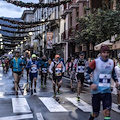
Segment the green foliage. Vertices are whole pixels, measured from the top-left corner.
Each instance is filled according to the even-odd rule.
[[[107,9],[100,10],[102,9],[98,9],[92,14],[87,15],[83,17],[78,20],[79,24],[79,30],[77,34],[76,41],[78,43],[82,43],[87,45],[91,43],[93,44],[97,44],[106,40],[111,40],[111,37],[117,35],[119,36],[120,32],[120,11],[119,9],[115,10],[111,10],[106,8]],[[117,37],[116,40],[118,40]]]

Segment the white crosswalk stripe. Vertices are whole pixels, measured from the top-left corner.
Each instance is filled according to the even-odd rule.
[[[76,98],[65,98],[72,103],[77,107],[83,111],[84,112],[92,112],[92,106],[82,100],[81,100],[78,102]]]
[[[31,111],[29,106],[25,98],[12,98],[13,114],[14,113],[30,113]]]
[[[50,112],[67,112],[67,110],[54,99],[50,97],[39,97],[39,98],[47,108]]]
[[[11,116],[5,117],[1,117],[0,120],[17,120],[28,119],[33,118],[33,114],[25,114],[23,115]]]
[[[37,119],[38,120],[44,120],[44,119],[41,113],[36,113]]]

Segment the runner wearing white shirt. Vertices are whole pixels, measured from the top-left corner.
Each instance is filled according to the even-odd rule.
[[[116,67],[115,66],[115,71],[118,79],[119,85],[120,83],[120,52],[118,55],[118,63]],[[120,111],[120,87],[118,87],[117,90],[117,96],[118,108]]]

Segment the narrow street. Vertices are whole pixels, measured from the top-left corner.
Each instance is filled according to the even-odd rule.
[[[78,103],[76,99],[76,92],[75,92],[70,91],[70,88],[69,79],[64,77],[63,80],[63,84],[61,90],[61,94],[57,96],[56,100],[52,98],[53,94],[52,85],[51,81],[48,78],[47,83],[47,88],[41,88],[40,85],[40,75],[37,84],[37,94],[35,94],[31,96],[29,92],[27,93],[23,93],[27,95],[22,95],[20,89],[19,91],[19,95],[17,98],[14,94],[14,87],[12,75],[11,70],[6,74],[3,74],[2,69],[2,67],[0,67],[0,120],[21,120],[19,119],[26,120],[87,120],[89,116],[91,109],[91,96],[89,87],[85,84],[84,87],[83,91],[81,95],[81,101]],[[113,105],[111,113],[112,119],[113,120],[119,120],[120,111],[117,108],[116,100],[116,96],[114,94],[113,97]],[[21,80],[20,83],[20,88],[23,92],[22,88],[26,83],[26,73],[24,70],[24,75]],[[101,115],[95,120],[102,120],[103,118],[102,113],[100,113]],[[74,90],[76,91],[76,82],[74,82]]]

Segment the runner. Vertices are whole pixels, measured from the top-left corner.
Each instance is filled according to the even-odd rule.
[[[25,66],[26,64],[26,62],[23,56],[21,56],[22,62],[22,66]],[[22,71],[22,78],[23,76],[24,68]]]
[[[6,74],[9,68],[9,58],[5,58],[5,62],[4,60],[5,65],[4,68],[5,66],[5,70]]]
[[[120,85],[120,52],[118,55],[118,63],[116,67],[115,66],[115,71]],[[118,108],[120,111],[120,87],[118,87],[117,90],[117,96]]]
[[[11,64],[13,72],[14,82],[15,80],[14,84],[15,82],[15,90],[17,96],[18,94],[18,86],[20,81],[21,75],[23,68],[22,64],[22,60],[19,55],[19,51],[17,49],[15,52],[15,57],[11,60]]]
[[[34,93],[36,93],[36,90],[37,78],[38,73],[39,65],[36,59],[37,58],[35,54],[32,55],[32,60],[28,62],[27,67],[25,68],[30,69],[30,74],[29,72],[31,84],[31,96],[33,93],[33,80],[34,82]]]
[[[44,55],[42,59],[40,64],[41,72],[41,87],[43,87],[43,78],[44,80],[44,87],[46,87],[46,83],[48,70],[49,65],[45,55]]]
[[[115,73],[114,66],[114,61],[110,59],[109,58],[109,47],[107,46],[102,46],[101,49],[101,53],[100,57],[99,57],[91,62],[89,66],[86,71],[85,76],[86,79],[90,85],[92,92],[92,103],[93,111],[91,115],[90,116],[89,120],[94,120],[99,114],[101,103],[102,100],[103,110],[104,120],[111,120],[110,113],[112,101],[111,90],[111,77],[116,83],[116,87],[118,87],[118,80]],[[92,72],[93,72],[92,78],[92,82],[90,79],[90,75],[88,75]]]
[[[84,52],[80,52],[79,55],[79,59],[76,59],[75,63],[74,61],[74,68],[76,68],[76,72],[77,82],[77,100],[80,101],[80,93],[82,90],[83,85],[84,81],[85,77],[84,79],[84,74],[85,70],[88,65],[88,63],[84,58],[85,54],[84,56]]]
[[[71,81],[70,82],[71,89],[73,92],[73,81],[75,78],[75,71],[74,62],[74,58],[72,56],[71,61],[69,64],[69,72]]]
[[[60,91],[59,90],[62,84],[62,76],[65,71],[65,68],[63,62],[59,60],[60,58],[60,56],[59,55],[55,55],[55,61],[52,62],[49,68],[49,71],[52,75],[52,80],[53,86],[54,96],[52,97],[56,97],[56,83],[58,88],[57,89],[57,93],[60,94]]]
[[[27,53],[26,64],[26,65],[30,62],[28,61],[32,61],[31,60],[29,53]],[[30,70],[26,68],[27,78],[27,83],[28,81],[29,71]]]

